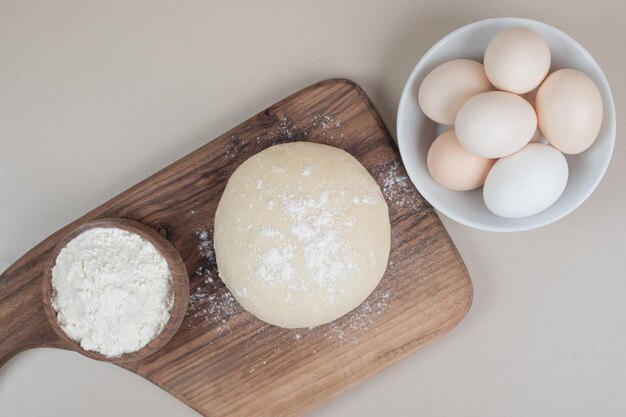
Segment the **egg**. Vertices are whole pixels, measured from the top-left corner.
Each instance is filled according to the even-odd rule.
[[[601,94],[597,86],[588,76],[581,72],[573,69],[562,69],[550,74],[540,87],[535,100],[539,126],[543,134],[554,147],[567,154],[577,154],[584,151],[590,147],[597,137],[602,124],[603,112],[603,103]]]
[[[453,124],[457,113],[460,108],[468,99],[482,92],[494,90],[486,76],[481,63],[467,59],[456,59],[440,65],[431,71],[423,80],[418,90],[418,102],[425,115],[435,122],[448,125]]]
[[[452,190],[461,191],[472,190],[482,186],[489,171],[495,162],[495,159],[488,159],[480,157],[469,152],[462,147],[458,141],[454,129],[450,129],[443,133],[435,139],[428,152],[427,159],[427,166],[430,173],[434,180],[444,187]]]
[[[524,94],[539,86],[546,76],[550,68],[551,62],[551,56],[549,47],[545,40],[537,33],[527,28],[516,27],[500,32],[490,41],[486,49],[484,57],[484,69],[489,80],[498,89],[518,94]]]
[[[467,101],[458,112],[455,123],[456,133],[460,143],[467,150],[479,156],[486,158],[500,158],[516,152],[529,142],[535,133],[537,125],[537,118],[533,107],[524,99],[512,93],[496,91],[481,93]]]
[[[494,165],[487,176],[483,190],[483,195],[486,206],[490,211],[499,216],[509,218],[519,218],[534,215],[544,210],[550,206],[560,197],[564,190],[568,179],[568,164],[563,154],[556,149],[549,145],[532,143],[512,155],[499,159]]]

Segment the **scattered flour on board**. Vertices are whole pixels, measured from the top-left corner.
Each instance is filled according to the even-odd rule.
[[[322,136],[326,136],[331,139],[335,140],[344,138],[343,127],[345,122],[339,120],[335,120],[333,115],[331,113],[327,114],[314,114],[300,120],[293,122],[286,119],[279,122],[273,132],[278,136],[272,140],[272,144],[287,141],[302,140],[306,138],[315,131]]]
[[[324,129],[328,128],[328,127],[332,121],[332,116],[328,115],[324,115],[319,123]]]
[[[219,335],[229,332],[228,321],[242,312],[243,308],[238,304],[230,292],[219,281],[213,245],[213,229],[198,229],[195,234],[198,240],[198,250],[203,261],[196,271],[196,276],[204,278],[190,293],[189,303],[187,315],[192,319],[188,321],[188,328],[195,327],[198,322],[204,322],[211,327],[216,327]]]
[[[344,139],[344,126],[348,122],[335,119],[332,113],[324,114],[314,113],[302,118],[301,120],[292,121],[288,119],[282,119],[272,128],[266,129],[263,135],[270,136],[264,139],[260,134],[249,138],[246,137],[247,132],[244,132],[241,136],[232,134],[230,138],[231,145],[223,157],[227,160],[231,160],[244,154],[248,154],[248,148],[257,153],[260,149],[256,146],[264,142],[270,146],[280,143],[304,140],[314,133],[325,137],[332,140]],[[247,130],[252,130],[250,125]]]
[[[312,124],[313,129],[320,129],[320,134],[324,136],[328,135],[329,138],[335,140],[344,138],[344,133],[341,131],[336,131],[341,128],[343,124],[341,120],[335,120],[331,112],[323,116],[317,115],[314,116],[314,120]]]
[[[296,342],[305,341],[316,333],[321,332],[324,337],[330,340],[338,341],[342,344],[348,342],[358,343],[358,337],[364,332],[372,328],[380,319],[383,313],[389,305],[391,294],[389,290],[378,289],[373,293],[361,304],[357,308],[346,315],[330,323],[321,326],[304,329],[297,329],[292,331],[292,337]]]
[[[216,327],[218,336],[231,331],[228,321],[243,312],[243,308],[238,304],[232,295],[226,288],[210,291],[206,286],[200,285],[190,295],[190,303],[189,308],[193,318],[200,321],[204,320],[211,327]]]
[[[206,259],[212,264],[215,260],[215,255],[213,247],[212,236],[211,238],[209,233],[213,234],[211,229],[211,231],[207,230],[202,230],[198,232],[199,246],[199,250],[202,257]]]
[[[390,305],[391,292],[386,289],[378,289],[359,306],[348,314],[330,323],[315,327],[296,329],[281,329],[282,337],[255,339],[251,336],[243,344],[243,349],[250,349],[252,353],[262,349],[268,352],[265,360],[257,362],[254,367],[248,369],[249,374],[259,371],[268,363],[273,364],[280,363],[285,353],[293,350],[293,344],[298,345],[298,350],[306,349],[311,354],[316,355],[320,347],[330,346],[332,350],[337,343],[341,346],[348,344],[357,344],[364,333],[371,330],[384,320],[383,313]],[[315,346],[316,348],[308,350],[306,346]]]
[[[294,139],[294,133],[291,129],[292,126],[285,121],[283,121],[278,124],[277,128],[278,132],[282,135],[288,140],[290,140]]]
[[[382,188],[383,194],[389,205],[393,205],[399,209],[409,209],[413,213],[419,211],[423,206],[418,194],[415,189],[410,179],[407,175],[402,173],[402,167],[400,161],[395,161],[385,170],[380,172],[379,176],[382,180]]]
[[[202,259],[201,265],[197,268],[196,273],[197,276],[204,276],[205,278],[204,282],[207,284],[213,283],[217,277],[217,266],[215,257],[215,253],[213,245],[213,229],[198,229],[195,234],[198,240],[198,250]]]

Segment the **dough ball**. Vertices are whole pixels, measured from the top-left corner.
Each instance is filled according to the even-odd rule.
[[[332,321],[344,315],[362,303],[377,286],[386,269],[390,248],[390,224],[387,204],[378,185],[365,168],[347,152],[331,146],[301,142],[273,146],[249,158],[231,176],[220,201],[215,217],[214,242],[220,277],[240,304],[259,319],[281,327],[292,328],[312,327]]]

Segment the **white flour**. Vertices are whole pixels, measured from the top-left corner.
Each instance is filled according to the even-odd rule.
[[[400,161],[394,161],[391,165],[384,170],[378,173],[378,177],[381,177],[383,184],[382,191],[391,208],[392,205],[401,210],[407,209],[412,213],[416,213],[423,208],[421,199],[415,190],[408,176],[402,173],[402,167]]]
[[[339,236],[340,225],[335,224],[335,218],[338,214],[329,201],[330,191],[323,191],[316,197],[296,198],[288,194],[281,194],[280,198],[284,213],[290,216],[292,223],[291,232],[303,245],[302,250],[304,257],[306,270],[316,284],[323,285],[331,296],[334,291],[334,286],[341,279],[345,268],[356,269],[350,248],[346,245],[342,245]],[[349,230],[353,225],[347,221],[343,226]],[[281,265],[289,266],[289,262],[285,264],[281,262]],[[307,176],[306,168],[302,175]],[[265,262],[272,259],[267,257]]]
[[[84,348],[111,357],[141,349],[160,333],[169,319],[173,301],[171,274],[166,260],[151,243],[136,234],[116,228],[95,228],[82,233],[71,241],[60,251],[52,271],[52,305],[57,314],[57,320],[64,332]]]

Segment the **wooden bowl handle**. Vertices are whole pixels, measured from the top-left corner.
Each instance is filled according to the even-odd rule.
[[[26,254],[0,275],[0,367],[16,354],[27,349],[46,346],[61,348],[65,346],[56,335],[49,324],[44,311],[42,300],[42,288],[41,281],[49,250],[44,253],[37,253],[41,245]]]

